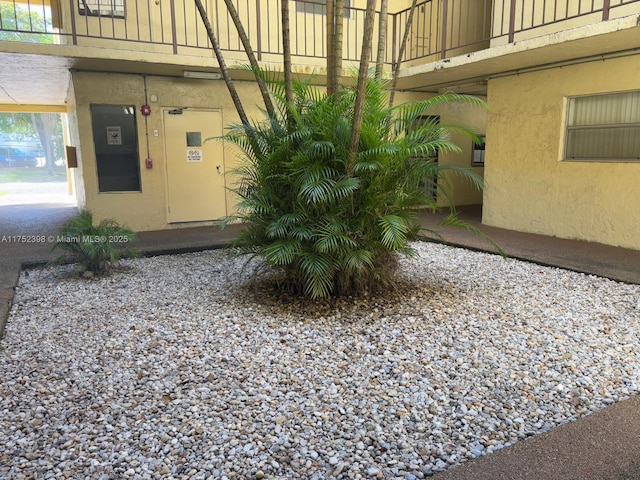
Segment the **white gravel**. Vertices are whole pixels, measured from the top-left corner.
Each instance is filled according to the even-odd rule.
[[[60,269],[23,272],[0,353],[0,478],[183,479],[298,479],[353,478],[414,479],[426,476],[592,412],[637,392],[640,369],[640,287],[435,244],[417,243],[418,257],[402,262],[403,287],[382,297],[321,303],[271,297],[244,285],[256,268],[219,251],[128,261],[132,269],[91,281],[65,277]]]

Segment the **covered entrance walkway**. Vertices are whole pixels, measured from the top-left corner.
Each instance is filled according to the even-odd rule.
[[[21,266],[35,260],[53,258],[50,249],[52,244],[47,238],[56,234],[63,222],[77,214],[76,198],[68,194],[67,185],[64,181],[54,183],[6,183],[0,185],[5,194],[0,197],[0,318],[5,317],[11,303]]]

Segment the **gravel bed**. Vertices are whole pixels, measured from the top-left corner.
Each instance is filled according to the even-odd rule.
[[[71,278],[61,269],[23,272],[0,352],[0,478],[185,479],[347,479],[367,478],[408,480],[425,477],[602,408],[637,392],[640,369],[640,287],[437,244],[416,243],[417,257],[402,261],[403,286],[382,296],[315,303],[273,296],[246,281],[254,276],[258,262],[245,263],[222,250],[128,261],[129,269],[98,280]]]

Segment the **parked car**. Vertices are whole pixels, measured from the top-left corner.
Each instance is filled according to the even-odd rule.
[[[38,163],[36,156],[25,152],[19,149],[10,147],[0,147],[0,167],[36,167]]]

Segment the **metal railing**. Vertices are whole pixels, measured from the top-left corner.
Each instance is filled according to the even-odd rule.
[[[494,12],[498,12],[499,16],[494,17],[492,37],[507,36],[509,44],[513,42],[516,34],[561,23],[565,24],[572,20],[582,18],[593,17],[589,23],[595,23],[608,20],[619,10],[638,2],[638,0],[495,0]],[[639,8],[635,8],[635,12],[629,13],[638,13]]]
[[[202,50],[210,50],[211,46],[193,0],[0,0],[0,41],[12,41],[97,46],[128,50],[141,49],[163,53],[203,55]],[[412,62],[436,60],[487,48],[493,40],[503,38],[512,43],[517,35],[545,28],[545,33],[564,30],[577,19],[589,23],[604,21],[621,12],[640,13],[640,7],[631,5],[640,0],[424,0],[418,4],[408,38],[404,61]],[[281,54],[280,0],[233,0],[259,59]],[[291,34],[293,55],[300,57],[325,58],[325,6],[315,0],[291,0]],[[203,1],[222,50],[241,53],[242,46],[223,0]],[[344,59],[351,62],[359,59],[365,16],[364,9],[352,7],[348,1],[344,16]],[[392,64],[396,61],[405,29],[409,9],[389,14],[385,62]],[[377,31],[374,35],[374,53],[378,39]]]

